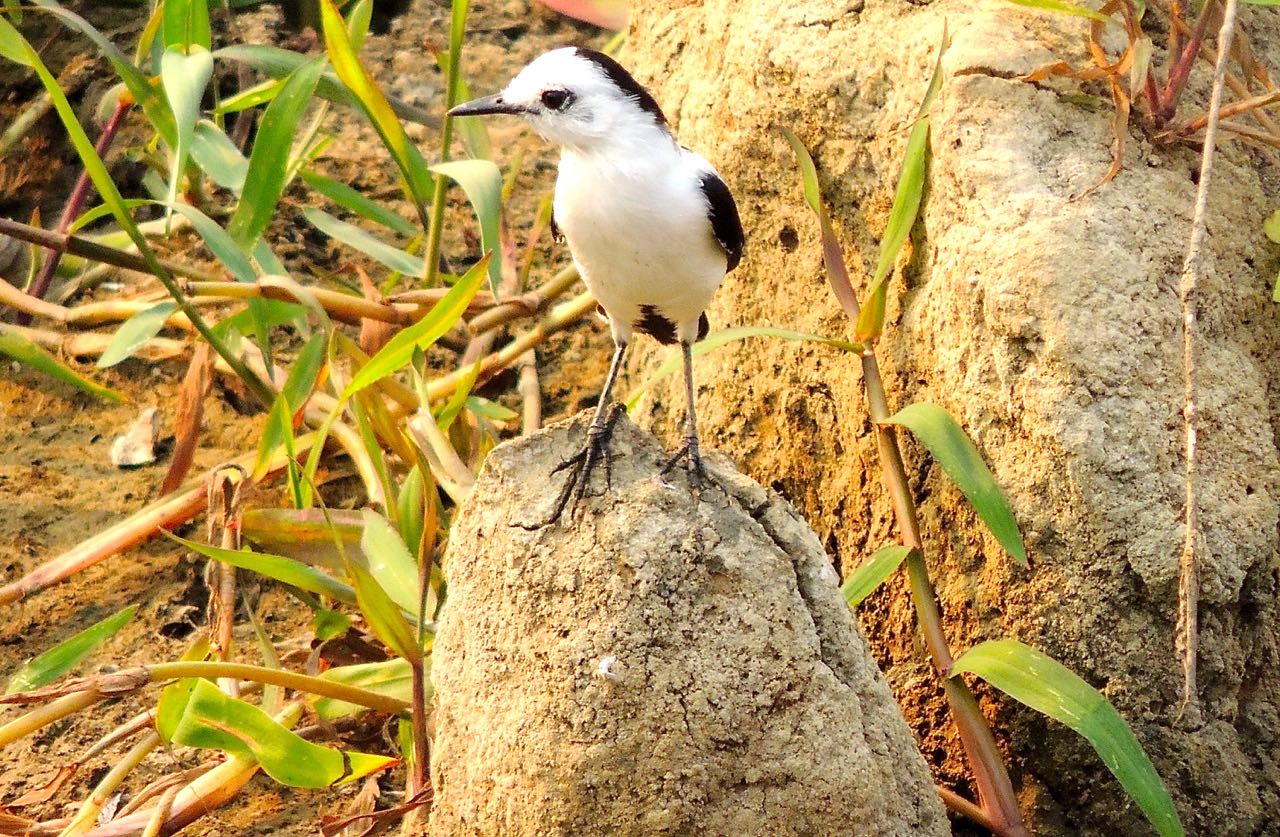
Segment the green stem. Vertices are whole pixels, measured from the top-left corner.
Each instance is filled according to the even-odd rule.
[[[355,686],[285,670],[238,663],[193,661],[180,661],[144,666],[152,681],[160,681],[192,677],[209,678],[230,677],[278,686],[334,699],[389,713],[399,713],[410,707],[407,702]]]
[[[449,161],[453,129],[453,121],[447,112],[457,103],[460,74],[461,53],[469,0],[453,0],[449,55],[446,82],[445,114],[441,127],[441,162]],[[438,276],[446,193],[449,181],[444,175],[436,174],[434,180],[431,220],[427,243],[424,284],[428,287],[434,287]]]

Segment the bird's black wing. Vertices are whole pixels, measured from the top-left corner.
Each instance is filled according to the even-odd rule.
[[[706,172],[701,176],[700,187],[709,204],[709,218],[714,236],[726,253],[727,261],[726,272],[733,270],[740,262],[745,243],[745,237],[741,224],[736,204],[728,187],[714,172]]]

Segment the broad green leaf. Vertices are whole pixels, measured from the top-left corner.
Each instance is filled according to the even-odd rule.
[[[87,210],[74,220],[67,230],[68,233],[75,234],[96,221],[111,215],[112,208],[101,204]],[[123,202],[126,208],[131,210],[146,205],[151,205],[156,202],[145,199],[130,199]]]
[[[156,709],[156,728],[164,742],[171,742],[174,731],[182,719],[187,704],[194,689],[196,678],[184,678],[171,683],[163,688]],[[208,635],[201,635],[191,646],[186,649],[180,659],[185,662],[206,660],[210,657],[211,649]]]
[[[1273,243],[1280,244],[1280,210],[1276,210],[1264,221],[1263,228],[1265,234]],[[1280,0],[1276,0],[1278,6],[1280,4]]]
[[[191,142],[191,157],[199,168],[218,185],[238,196],[242,193],[249,166],[248,160],[225,133],[210,120],[204,119],[195,124]]]
[[[423,533],[426,501],[423,473],[420,467],[416,463],[401,483],[396,497],[399,534],[416,564]],[[417,602],[412,612],[417,612]]]
[[[490,289],[496,296],[501,278],[501,249],[499,240],[502,206],[502,177],[497,165],[490,161],[477,159],[444,162],[429,167],[432,172],[450,178],[462,187],[475,211],[481,228],[482,249],[493,254],[489,264]]]
[[[430,201],[432,186],[425,161],[416,147],[409,139],[381,88],[361,65],[348,35],[344,21],[331,0],[319,0],[327,53],[336,73],[346,87],[353,93],[402,173],[408,195],[420,213],[424,228],[429,224],[423,209]]]
[[[286,397],[282,393],[277,395],[269,413],[260,438],[258,452],[252,475],[253,482],[259,482],[270,469],[270,464],[274,454],[282,446],[286,446],[286,452],[292,460],[293,439],[292,408]]]
[[[332,238],[365,254],[392,269],[407,276],[418,277],[422,276],[425,266],[422,258],[408,253],[382,241],[360,228],[313,207],[306,207],[303,211],[304,216],[312,225]]]
[[[885,581],[913,551],[910,547],[896,545],[880,548],[865,561],[847,578],[842,586],[842,591],[848,604],[854,608]]]
[[[358,0],[351,5],[347,17],[347,32],[353,49],[357,54],[362,46],[369,29],[372,13],[372,0]]]
[[[406,612],[417,613],[419,608],[418,568],[416,559],[402,540],[399,533],[386,518],[367,508],[363,513],[364,530],[361,541],[361,548],[367,560],[370,573],[390,598]]]
[[[325,364],[327,344],[326,336],[322,333],[316,333],[307,341],[299,352],[290,368],[286,381],[281,391],[291,405],[298,405],[298,409],[305,404],[312,394]]]
[[[971,673],[1035,710],[1065,724],[1088,740],[1104,762],[1162,837],[1172,837],[1185,834],[1168,793],[1149,759],[1125,721],[1101,693],[1057,661],[1017,640],[1005,639],[984,642],[966,652],[953,662],[949,675]]]
[[[288,182],[290,153],[294,135],[303,112],[313,96],[323,64],[316,60],[302,65],[288,77],[283,88],[267,108],[262,116],[249,160],[248,170],[241,198],[228,225],[228,231],[233,239],[243,246],[250,246],[261,236],[275,213],[277,204]]]
[[[237,280],[243,282],[253,282],[257,275],[252,263],[245,251],[223,228],[197,208],[188,204],[179,203],[172,206],[174,210],[188,219],[194,229],[212,253]]]
[[[127,400],[123,394],[87,379],[60,363],[56,358],[25,336],[18,332],[0,324],[0,355],[6,356],[51,377],[72,385],[86,392],[105,399],[117,402],[123,402]],[[0,18],[0,30],[5,22]],[[0,32],[0,39],[4,35]]]
[[[302,179],[310,186],[338,205],[358,215],[388,228],[405,237],[412,237],[417,234],[415,228],[397,213],[369,198],[359,191],[346,184],[313,171],[306,169],[301,172]]]
[[[341,396],[343,401],[378,380],[404,367],[412,357],[415,348],[424,350],[450,330],[462,317],[484,278],[489,255],[478,261],[422,319],[397,333],[377,354],[354,375]]]
[[[454,392],[441,410],[435,417],[438,425],[443,432],[447,432],[453,421],[466,405],[483,365],[483,358],[478,358],[467,370]]]
[[[412,701],[412,671],[408,662],[402,658],[397,657],[385,661],[336,667],[328,670],[320,675],[323,679],[354,686],[408,702]],[[313,708],[322,720],[331,721],[367,711],[366,707],[326,697],[316,697],[312,700]],[[427,700],[431,696],[430,681],[427,680]],[[429,665],[430,657],[424,660]]]
[[[54,681],[68,672],[103,642],[121,629],[135,614],[137,606],[131,606],[99,622],[41,654],[21,667],[9,681],[5,694],[11,694],[37,689]]]
[[[308,742],[274,720],[262,710],[243,701],[227,696],[206,680],[197,680],[181,720],[173,734],[174,743],[208,749],[214,749],[255,759],[267,775],[284,785],[295,787],[321,788],[353,780],[395,764],[395,759],[351,751],[345,752]]]
[[[200,116],[201,102],[213,72],[213,58],[207,49],[193,45],[188,52],[181,48],[167,48],[160,59],[160,80],[175,120],[175,146],[171,149],[172,155],[166,201],[171,205],[176,202],[186,169],[194,127]]]
[[[327,596],[348,603],[354,603],[356,599],[353,588],[320,571],[294,560],[280,556],[243,550],[226,549],[185,539],[169,533],[171,539],[201,555],[243,569],[248,570],[309,592]]]
[[[769,337],[786,340],[795,340],[818,343],[849,351],[861,351],[857,344],[813,334],[772,327],[736,327],[711,333],[703,340],[694,345],[692,351],[695,358],[732,342],[757,337]],[[634,409],[645,392],[661,380],[679,369],[682,362],[680,355],[673,353],[658,368],[649,379],[631,392],[626,401],[628,411]]]
[[[317,641],[326,642],[344,635],[351,629],[351,620],[341,612],[317,606],[314,611],[312,622],[312,629]]]
[[[178,48],[184,51],[191,47],[198,47],[208,51],[211,47],[210,23],[206,0],[163,0],[163,21],[164,43],[166,50]]]
[[[358,548],[363,532],[363,522],[359,512],[333,509],[325,513],[317,509],[250,508],[245,510],[242,520],[242,530],[246,539],[258,546],[299,561],[336,570],[343,570],[343,557],[344,552],[354,560],[366,561]],[[335,545],[335,536],[343,544],[343,553]]]
[[[1112,20],[1109,16],[1100,13],[1087,8],[1060,0],[1008,0],[1014,4],[1029,8],[1084,17],[1104,22]],[[1244,2],[1280,2],[1280,0],[1244,0]]]
[[[108,368],[117,364],[130,357],[150,339],[160,332],[167,318],[178,308],[175,302],[164,302],[133,315],[118,328],[97,363],[98,368]]]
[[[477,416],[498,422],[510,422],[520,417],[518,413],[489,399],[472,395],[467,398],[466,403],[467,409]]]
[[[421,658],[422,653],[417,644],[414,631],[404,613],[367,569],[354,561],[348,561],[347,568],[355,589],[359,608],[372,630],[394,653],[407,660]]]
[[[824,264],[828,281],[837,300],[848,317],[856,323],[860,314],[856,294],[852,286],[841,246],[822,200],[816,168],[812,158],[804,144],[790,129],[783,127],[781,131],[796,154],[802,178],[803,193],[807,202],[819,221]]]
[[[1008,553],[1020,563],[1026,563],[1026,554],[1014,516],[1002,491],[973,443],[954,419],[943,408],[927,403],[910,404],[888,419],[885,423],[906,426],[925,446],[966,497]]]

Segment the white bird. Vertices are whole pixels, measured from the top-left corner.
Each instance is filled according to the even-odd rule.
[[[450,115],[510,114],[522,116],[540,135],[562,147],[553,207],[552,234],[564,234],[583,281],[609,321],[616,350],[583,452],[561,466],[574,468],[553,517],[558,516],[572,490],[575,505],[585,492],[593,467],[602,459],[617,410],[610,410],[612,389],[634,331],[649,334],[664,344],[681,345],[687,400],[687,434],[683,447],[664,465],[663,474],[683,458],[698,477],[706,479],[696,428],[691,346],[708,332],[705,310],[726,273],[739,263],[745,241],[734,197],[709,162],[677,142],[656,100],[616,60],[594,50],[570,46],[545,53],[526,66],[502,92],[454,107]]]

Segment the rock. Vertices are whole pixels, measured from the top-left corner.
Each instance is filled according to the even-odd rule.
[[[834,0],[637,0],[625,59],[665,107],[681,141],[707,155],[736,194],[747,231],[746,254],[708,311],[713,329],[762,324],[846,338],[851,328],[824,283],[816,221],[802,199],[795,158],[776,128],[791,126],[815,153],[824,192],[860,289],[876,259],[907,137],[946,26],[953,39],[933,120],[926,197],[905,262],[890,284],[887,333],[878,348],[892,405],[928,400],[947,408],[973,436],[1009,495],[1030,550],[1029,571],[1010,562],[952,484],[916,445],[906,451],[930,562],[956,652],[986,638],[1016,637],[1056,657],[1107,694],[1134,729],[1172,793],[1190,834],[1280,834],[1280,502],[1280,351],[1280,309],[1269,299],[1280,253],[1264,238],[1260,223],[1276,206],[1277,176],[1265,155],[1226,139],[1215,164],[1199,313],[1200,515],[1203,532],[1200,685],[1203,726],[1179,719],[1181,675],[1173,641],[1183,506],[1183,365],[1178,280],[1196,192],[1199,149],[1152,142],[1135,111],[1121,175],[1083,200],[1071,200],[1106,172],[1112,139],[1110,103],[1091,107],[1075,83],[1025,84],[1017,76],[1055,60],[1087,66],[1085,21],[1018,8],[1004,0],[867,1],[858,13]],[[856,358],[822,346],[756,339],[699,358],[699,419],[706,439],[763,484],[780,486],[847,569],[896,538],[890,501],[881,484]],[[1064,727],[993,695],[982,696],[1011,755],[1012,772],[1033,829],[1043,835],[1149,833],[1150,828],[1086,743]],[[904,587],[892,584],[858,610],[864,627],[940,778],[967,792],[968,772],[934,677],[912,632],[913,612]],[[1240,22],[1262,67],[1280,67],[1280,16],[1241,6]],[[679,389],[658,387],[641,413],[666,433],[684,414]],[[1203,112],[1207,83],[1199,64],[1179,114],[1186,120]],[[637,343],[636,366],[650,369],[659,359]]]
[[[432,770],[435,793],[431,835],[657,834],[788,835],[843,833],[870,835],[949,835],[948,822],[923,760],[840,594],[836,577],[815,535],[789,505],[713,456],[710,466],[727,490],[707,486],[695,497],[682,471],[665,486],[654,479],[665,455],[657,441],[622,418],[613,435],[612,491],[589,499],[580,523],[543,525],[561,484],[549,472],[583,443],[586,415],[494,449],[451,533],[446,565],[449,590],[432,656],[437,715]]]

